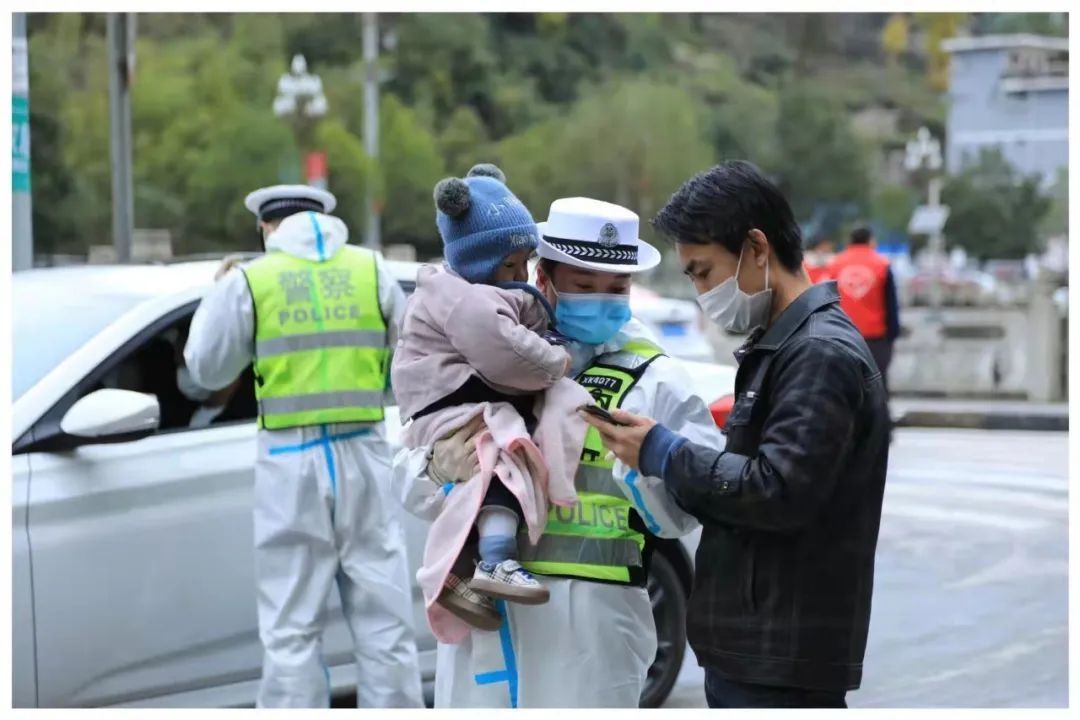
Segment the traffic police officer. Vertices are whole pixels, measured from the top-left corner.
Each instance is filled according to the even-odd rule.
[[[264,647],[263,675],[256,704],[260,707],[326,707],[330,698],[330,676],[320,650],[331,590],[337,586],[346,622],[352,635],[358,672],[357,701],[361,707],[420,707],[422,701],[417,655],[410,617],[412,605],[402,529],[385,494],[391,459],[383,423],[390,353],[404,306],[404,295],[376,252],[347,245],[348,229],[340,219],[328,215],[337,203],[330,193],[308,186],[275,186],[257,190],[246,197],[245,206],[257,216],[266,254],[237,270],[227,265],[195,314],[185,350],[186,365],[197,384],[212,391],[228,386],[254,361],[259,416],[254,499],[255,562],[260,636]]]

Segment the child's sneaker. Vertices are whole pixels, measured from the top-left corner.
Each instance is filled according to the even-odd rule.
[[[450,574],[438,598],[437,602],[458,618],[475,628],[487,631],[495,631],[499,629],[502,623],[502,617],[495,608],[491,600],[472,591],[467,584],[457,576]]]
[[[506,560],[497,564],[482,562],[478,563],[473,577],[468,584],[471,589],[485,596],[528,605],[539,605],[549,601],[549,591],[515,560]]]

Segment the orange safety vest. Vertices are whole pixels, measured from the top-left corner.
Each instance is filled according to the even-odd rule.
[[[837,282],[842,307],[865,339],[878,339],[887,336],[887,326],[885,288],[889,261],[868,245],[852,245],[833,259],[827,270]]]
[[[808,263],[804,263],[804,267],[811,283],[815,284],[832,279],[831,273],[828,266],[812,266]]]

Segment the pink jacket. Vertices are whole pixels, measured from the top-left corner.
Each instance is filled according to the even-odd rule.
[[[471,404],[452,407],[417,418],[404,432],[404,443],[411,448],[427,445],[457,429],[479,414],[483,414],[486,429],[477,440],[479,473],[467,481],[443,489],[448,494],[439,515],[433,521],[426,540],[422,564],[416,576],[424,595],[429,624],[436,638],[443,643],[458,643],[468,635],[470,627],[435,602],[466,542],[492,478],[497,477],[514,495],[520,504],[531,544],[538,541],[546,524],[549,502],[569,507],[576,503],[574,480],[587,428],[575,409],[589,400],[589,394],[576,382],[564,377],[537,399],[538,424],[532,438],[527,434],[523,419],[511,405],[504,402]]]
[[[523,419],[508,402],[476,403],[451,407],[416,418],[406,428],[402,439],[408,448],[428,446],[482,414],[487,428],[477,441],[479,474],[451,488],[442,510],[429,531],[417,579],[424,594],[429,623],[438,641],[457,644],[468,635],[470,627],[435,602],[469,535],[492,477],[496,477],[514,494],[522,508],[530,542],[537,543],[546,523],[549,503],[571,507],[577,502],[574,480],[587,428],[575,410],[590,399],[583,387],[563,376],[566,352],[546,342],[530,329],[545,329],[548,317],[542,305],[528,293],[472,284],[444,270],[427,265],[420,270],[416,293],[410,298],[392,368],[392,382],[403,420],[449,394],[475,373],[504,393],[539,393],[534,412],[539,424],[530,438]]]
[[[565,373],[566,351],[550,344],[534,332],[546,328],[549,320],[542,304],[533,296],[521,290],[506,290],[487,285],[471,284],[445,268],[426,265],[419,269],[416,290],[407,303],[398,344],[394,352],[391,376],[393,389],[403,421],[461,387],[470,376],[479,375],[488,385],[505,394],[530,394],[548,388]]]

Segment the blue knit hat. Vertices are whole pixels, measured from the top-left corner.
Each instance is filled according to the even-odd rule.
[[[450,268],[471,283],[489,283],[507,256],[524,249],[535,250],[538,244],[538,235],[535,221],[523,203],[507,188],[505,176],[495,165],[481,164],[471,169],[465,178],[446,178],[435,186],[436,222],[444,244],[444,255]]]

